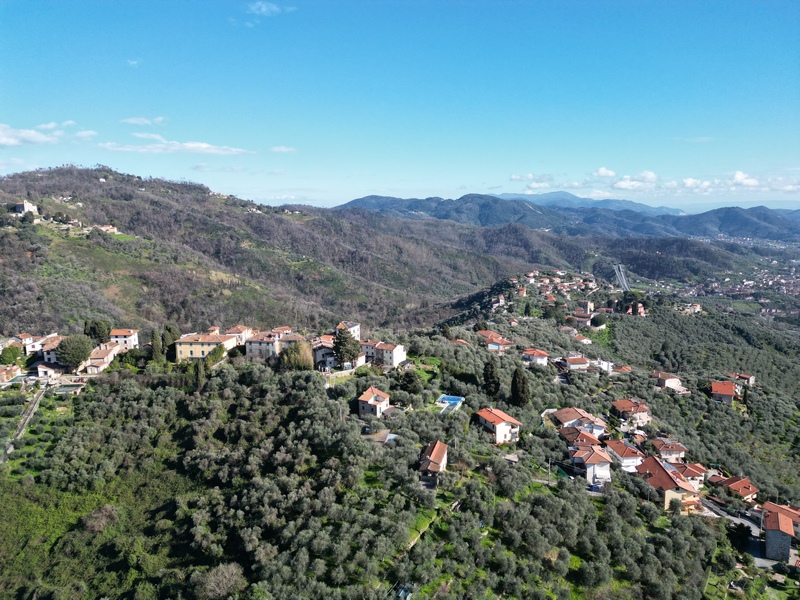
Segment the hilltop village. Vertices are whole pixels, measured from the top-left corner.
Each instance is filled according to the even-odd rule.
[[[733,518],[740,514],[760,524],[752,532],[765,540],[764,560],[794,564],[798,559],[794,544],[800,534],[800,508],[759,498],[759,490],[746,476],[722,471],[717,463],[704,465],[689,459],[693,452],[689,444],[662,432],[648,404],[634,397],[620,397],[610,402],[598,416],[576,406],[546,407],[537,422],[526,422],[514,411],[513,404],[527,401],[525,376],[515,373],[510,407],[486,405],[473,410],[472,426],[481,429],[509,466],[525,459],[517,444],[528,429],[551,428],[563,445],[565,459],[542,465],[542,482],[552,486],[561,478],[584,480],[589,494],[599,494],[610,488],[620,470],[639,478],[654,489],[664,512]],[[364,337],[361,323],[342,320],[331,332],[299,333],[286,324],[262,332],[248,325],[214,326],[203,332],[154,331],[147,343],[142,343],[137,329],[114,328],[105,323],[87,322],[84,335],[97,344],[78,360],[66,365],[64,349],[72,336],[19,334],[0,341],[5,365],[0,368],[0,387],[34,393],[6,447],[4,458],[11,458],[43,395],[67,397],[77,395],[97,377],[110,370],[139,369],[150,361],[163,360],[191,367],[198,380],[224,362],[233,360],[263,363],[282,368],[314,369],[323,375],[329,388],[365,369],[375,372],[428,376],[438,367],[407,351],[405,344]],[[508,292],[489,298],[489,319],[468,323],[463,336],[449,335],[450,345],[478,347],[490,355],[514,359],[522,372],[549,373],[558,384],[568,386],[581,374],[612,379],[632,373],[632,366],[615,364],[583,349],[602,339],[611,317],[618,313],[647,320],[647,310],[638,297],[596,308],[591,296],[600,290],[621,292],[589,275],[555,270],[548,272],[532,271],[505,283]],[[387,390],[371,385],[351,399],[353,417],[360,420],[363,437],[381,445],[397,438],[392,425],[396,414],[420,409],[438,411],[443,415],[469,410],[466,398],[443,391],[428,406],[414,407]],[[516,342],[513,332],[534,318],[529,302],[520,313],[513,307],[534,297],[543,314],[558,315],[557,332],[570,338],[576,349],[562,354],[543,344],[536,347]],[[448,468],[449,446],[440,438],[421,445],[416,467],[422,488],[434,493]],[[707,381],[709,401],[734,407],[756,386],[757,375],[732,371],[722,380]],[[693,393],[675,375],[657,370],[648,374],[654,390],[677,397]],[[680,304],[674,310],[691,315],[703,313],[701,304]],[[493,376],[483,373],[487,384]]]

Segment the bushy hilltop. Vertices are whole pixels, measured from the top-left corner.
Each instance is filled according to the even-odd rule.
[[[590,271],[611,280],[614,262],[624,262],[631,272],[651,278],[702,279],[733,269],[741,270],[766,254],[783,260],[782,251],[672,238],[626,238],[588,237],[568,237],[535,230],[517,223],[494,227],[479,227],[446,221],[397,219],[361,210],[328,210],[297,206],[274,208],[210,192],[205,186],[122,174],[105,167],[86,169],[70,166],[0,177],[0,196],[10,207],[20,199],[32,203],[47,219],[37,225],[0,213],[0,291],[0,332],[8,335],[27,329],[35,332],[80,330],[85,319],[98,318],[147,330],[169,320],[184,330],[202,329],[214,323],[244,321],[263,325],[290,320],[308,328],[335,322],[342,316],[395,326],[430,324],[452,314],[451,302],[509,275],[539,264]],[[116,226],[119,235],[85,227]]]
[[[604,330],[587,331],[594,343],[588,346],[558,329],[563,321],[542,297],[531,294],[494,308],[477,295],[463,307],[479,306],[474,326],[452,325],[389,334],[407,347],[414,366],[406,371],[365,368],[329,388],[321,374],[285,370],[239,356],[199,377],[197,363],[118,364],[74,400],[49,397],[0,478],[0,595],[33,598],[386,598],[403,589],[419,598],[721,598],[735,579],[751,598],[765,597],[768,576],[754,568],[739,530],[721,520],[666,510],[646,481],[614,468],[611,486],[591,496],[578,478],[557,480],[557,465],[567,467],[567,444],[540,416],[544,409],[573,406],[604,416],[615,399],[644,399],[657,422],[647,429],[680,440],[689,449],[686,459],[750,477],[766,498],[800,504],[800,435],[799,410],[800,362],[794,333],[770,322],[719,310],[711,299],[695,314],[686,314],[676,300],[597,290],[590,297],[600,303],[628,296],[645,305],[648,317],[612,313]],[[632,370],[572,374],[567,384],[559,383],[551,366],[521,369],[520,349],[541,347],[553,357],[575,352],[629,366]],[[487,405],[506,411],[523,424],[520,441],[498,448],[473,415]],[[420,485],[418,461],[421,449],[436,439],[449,445],[449,462],[435,493]],[[738,403],[728,407],[709,398],[707,382],[727,378],[730,371],[753,373],[758,381]],[[356,399],[371,386],[387,392],[402,410],[385,419],[356,420]],[[515,343],[515,351],[492,356],[477,331],[487,327]],[[667,370],[679,376],[691,395],[656,389],[651,370]],[[461,409],[444,414],[434,401],[443,393],[465,397]],[[528,392],[519,398],[513,382],[520,372]],[[505,281],[486,293],[489,300],[509,290]],[[383,444],[388,430],[397,437]],[[742,560],[747,578],[736,568]]]

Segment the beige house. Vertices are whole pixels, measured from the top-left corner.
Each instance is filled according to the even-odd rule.
[[[233,349],[236,345],[237,337],[230,335],[204,334],[189,334],[175,341],[176,357],[178,362],[185,360],[204,358],[218,347],[221,346],[227,351]]]
[[[700,498],[692,485],[669,463],[665,463],[654,457],[648,456],[636,469],[637,473],[663,496],[663,509],[668,510],[672,499],[678,499],[681,504],[682,510],[688,513],[700,507]]]
[[[612,412],[621,419],[626,420],[638,427],[648,424],[652,421],[648,406],[643,401],[634,399],[621,399],[616,401],[612,402]]]
[[[389,394],[371,385],[358,399],[359,413],[359,417],[372,416],[379,418],[390,406],[389,400],[390,398]]]
[[[490,407],[479,410],[476,414],[481,425],[494,434],[496,444],[500,444],[517,441],[522,423],[499,409]]]
[[[121,350],[121,346],[113,342],[109,342],[100,345],[94,349],[87,360],[79,367],[78,372],[82,371],[88,374],[93,375],[98,374],[108,368],[108,367]]]
[[[685,456],[687,450],[685,446],[677,441],[665,438],[656,438],[651,442],[654,448],[663,461],[670,463],[682,462]]]
[[[237,325],[225,331],[225,335],[232,335],[236,336],[237,340],[236,346],[240,346],[245,345],[248,339],[249,339],[253,336],[254,332],[252,328],[245,326],[241,324],[237,324]]]

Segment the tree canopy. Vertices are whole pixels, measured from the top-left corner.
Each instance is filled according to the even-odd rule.
[[[82,362],[89,358],[94,347],[94,343],[92,339],[85,335],[79,334],[64,338],[59,344],[56,350],[56,357],[58,362],[74,369],[78,367]]]

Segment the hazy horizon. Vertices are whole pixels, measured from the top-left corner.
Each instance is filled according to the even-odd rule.
[[[1,49],[14,58],[0,70],[0,174],[65,164],[104,165],[139,175],[200,182],[217,191],[272,204],[294,202],[330,206],[372,194],[406,197],[565,191],[596,199],[615,198],[697,212],[703,207],[765,205],[776,208],[800,209],[800,55],[795,23],[800,22],[800,3],[789,1],[732,0],[722,5],[680,0],[663,4],[534,0],[508,3],[412,0],[401,3],[366,3],[353,0],[248,1],[197,5],[184,0],[100,3],[78,0],[67,3],[0,3]]]

